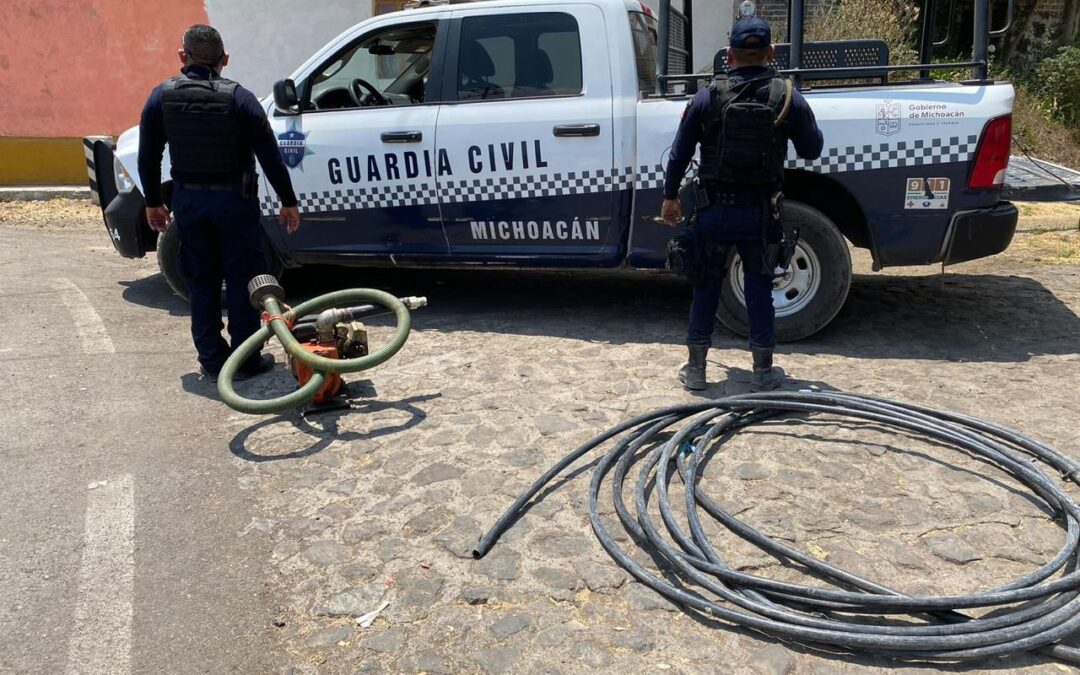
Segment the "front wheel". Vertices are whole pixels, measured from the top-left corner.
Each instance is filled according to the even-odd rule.
[[[189,301],[187,283],[180,270],[180,241],[176,226],[171,223],[159,236],[156,250],[159,269],[172,291],[186,302]]]
[[[157,245],[157,254],[159,269],[172,291],[186,302],[190,301],[188,293],[187,282],[181,271],[180,264],[180,250],[181,246],[177,229],[174,224],[170,224],[160,236]],[[284,275],[284,266],[265,235],[261,235],[263,251],[266,261],[267,272],[279,280]]]
[[[774,281],[773,302],[776,313],[776,335],[779,342],[796,341],[810,336],[822,329],[837,315],[847,298],[852,276],[851,258],[845,239],[829,218],[816,209],[803,203],[790,201],[785,204],[784,222],[786,227],[800,227],[800,239],[790,266],[784,276]],[[743,266],[739,255],[735,254],[729,264],[716,317],[719,323],[741,336],[748,336],[749,330],[744,293]]]

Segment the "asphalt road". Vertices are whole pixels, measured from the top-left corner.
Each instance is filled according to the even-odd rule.
[[[0,230],[0,307],[6,319],[0,340],[0,458],[0,648],[0,673],[267,672],[279,667],[271,642],[275,613],[258,564],[269,554],[254,537],[240,536],[252,519],[252,505],[236,488],[236,461],[208,430],[221,411],[210,400],[185,394],[183,375],[191,381],[193,360],[182,306],[158,285],[119,287],[117,279],[133,279],[131,261],[120,260],[100,236],[52,236],[36,232]],[[138,268],[152,275],[152,256]]]

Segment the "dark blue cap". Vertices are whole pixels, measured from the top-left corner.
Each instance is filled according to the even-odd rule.
[[[769,24],[762,19],[755,16],[742,18],[735,22],[731,29],[729,45],[734,48],[744,48],[749,49],[766,48],[771,45],[771,30]]]

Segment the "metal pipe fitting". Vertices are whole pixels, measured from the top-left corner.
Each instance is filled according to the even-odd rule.
[[[351,321],[366,317],[382,315],[390,312],[390,310],[379,305],[369,305],[328,309],[319,314],[315,321],[316,340],[320,343],[330,343],[335,341],[334,327],[339,323]],[[410,296],[398,299],[408,310],[415,310],[427,306],[427,297]]]

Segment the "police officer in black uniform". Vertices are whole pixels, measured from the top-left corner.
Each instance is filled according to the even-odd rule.
[[[684,113],[666,169],[662,218],[672,227],[684,220],[678,191],[697,144],[701,146],[696,229],[707,251],[725,251],[725,245],[736,247],[743,264],[753,366],[751,387],[759,390],[774,389],[785,379],[784,370],[772,365],[775,337],[772,297],[773,261],[765,254],[780,250],[783,170],[790,138],[800,158],[811,159],[819,157],[824,140],[806,100],[768,65],[774,55],[769,24],[755,16],[739,19],[732,27],[728,52],[729,71],[695,96]],[[724,274],[721,268],[695,284],[686,341],[690,359],[679,371],[679,378],[687,390],[706,389],[705,371]],[[717,259],[710,264],[721,267],[725,260]]]
[[[202,373],[214,381],[231,351],[259,328],[259,316],[247,299],[246,283],[266,269],[261,239],[255,156],[280,199],[279,221],[289,235],[299,229],[300,215],[289,175],[262,106],[250,91],[220,76],[229,59],[218,31],[207,25],[194,25],[185,32],[179,56],[183,66],[180,74],[153,89],[141,115],[138,166],[145,194],[147,219],[150,227],[161,233],[174,218],[180,241],[180,266],[189,288],[193,336]],[[256,353],[237,371],[238,380],[270,370],[274,363],[272,355]],[[169,146],[172,178],[171,211],[163,205],[161,190],[161,164],[165,144]],[[225,284],[231,346],[223,339],[220,300],[223,279]]]

